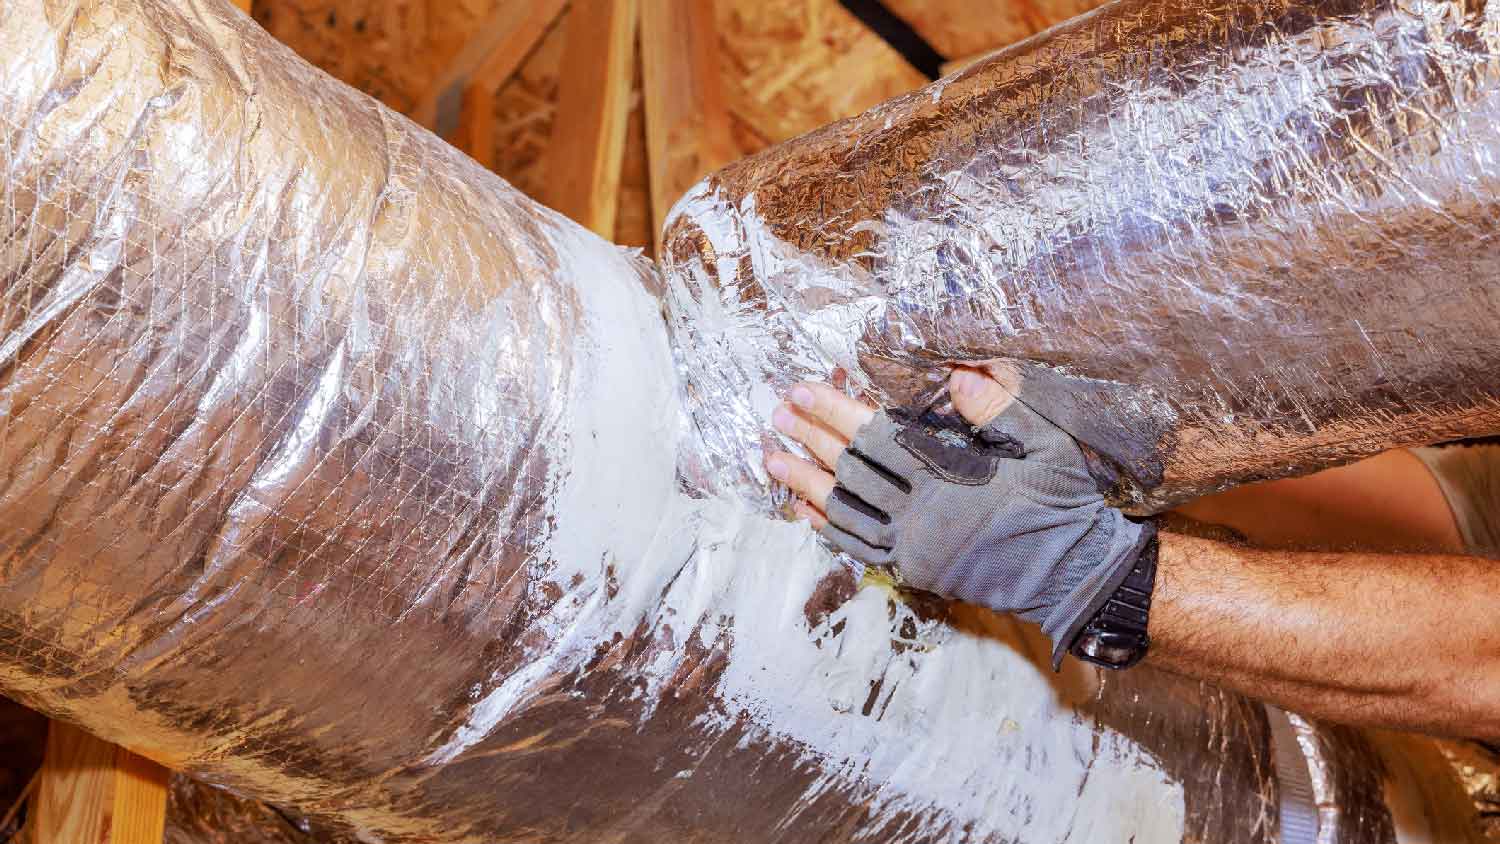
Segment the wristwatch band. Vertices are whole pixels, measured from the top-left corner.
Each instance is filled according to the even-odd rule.
[[[1158,553],[1158,540],[1153,529],[1153,534],[1141,551],[1125,579],[1078,635],[1069,652],[1081,660],[1112,669],[1123,669],[1134,665],[1144,658],[1149,648],[1148,624]]]

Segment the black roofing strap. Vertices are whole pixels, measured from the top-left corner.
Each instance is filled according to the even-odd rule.
[[[913,67],[930,79],[935,80],[942,75],[941,66],[947,60],[938,51],[904,20],[895,14],[880,0],[839,0],[840,4],[880,37],[907,60]]]

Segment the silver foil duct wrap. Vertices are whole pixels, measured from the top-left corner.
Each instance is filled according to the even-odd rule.
[[[1301,473],[1383,449],[1500,431],[1497,387],[1500,257],[1500,4],[1483,0],[1280,0],[1156,2],[1121,0],[1061,25],[919,91],[724,168],[684,196],[667,225],[664,267],[674,289],[675,331],[697,388],[706,477],[758,480],[759,431],[775,388],[841,368],[876,400],[901,404],[923,399],[946,362],[1007,359],[1030,375],[1021,398],[1089,445],[1122,503],[1147,512],[1238,482]]]
[[[652,268],[531,202],[427,133],[306,65],[226,4],[209,0],[5,0],[0,7],[0,685],[7,694],[198,777],[375,840],[398,842],[811,842],[1275,842],[1278,794],[1264,709],[1208,686],[1143,670],[1106,679],[1073,663],[1053,676],[1038,632],[967,607],[901,599],[877,582],[860,583],[807,532],[723,494],[733,481],[679,473],[716,449],[689,424],[683,394],[728,406],[701,377],[716,359],[691,344],[674,357]],[[1365,823],[1319,829],[1330,842],[1390,841],[1378,770],[1309,754],[1352,787],[1325,790],[1336,809]],[[784,309],[721,337],[781,355]],[[1057,97],[1049,74],[1007,88]],[[701,376],[683,385],[673,361]]]

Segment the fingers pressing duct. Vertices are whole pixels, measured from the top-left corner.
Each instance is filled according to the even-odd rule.
[[[804,500],[798,499],[793,506],[793,510],[797,519],[805,519],[810,521],[814,530],[822,530],[827,523],[827,518],[823,513]]]
[[[777,430],[806,447],[827,469],[832,470],[848,444],[848,439],[787,404],[782,404],[773,412],[772,421]]]
[[[1008,388],[984,371],[963,367],[955,367],[950,375],[949,388],[954,408],[970,423],[977,426],[983,426],[992,420],[1015,400],[1013,388]]]
[[[813,419],[821,422],[848,441],[853,440],[858,430],[874,416],[874,409],[857,400],[851,398],[829,385],[817,383],[799,383],[792,389],[789,396],[793,405]]]
[[[825,512],[828,498],[835,484],[834,477],[831,473],[808,461],[784,452],[775,452],[767,457],[765,465],[768,473],[777,480],[785,484],[800,497]]]

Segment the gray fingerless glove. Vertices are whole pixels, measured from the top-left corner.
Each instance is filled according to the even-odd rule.
[[[963,421],[929,414],[914,419],[895,411],[882,411],[861,429],[836,466],[837,485],[829,501],[823,535],[838,547],[866,564],[891,567],[903,584],[1023,617],[1038,624],[1054,643],[1054,669],[1082,629],[1119,585],[1156,530],[1152,524],[1133,521],[1106,503],[1075,440],[1017,400],[976,434]]]

